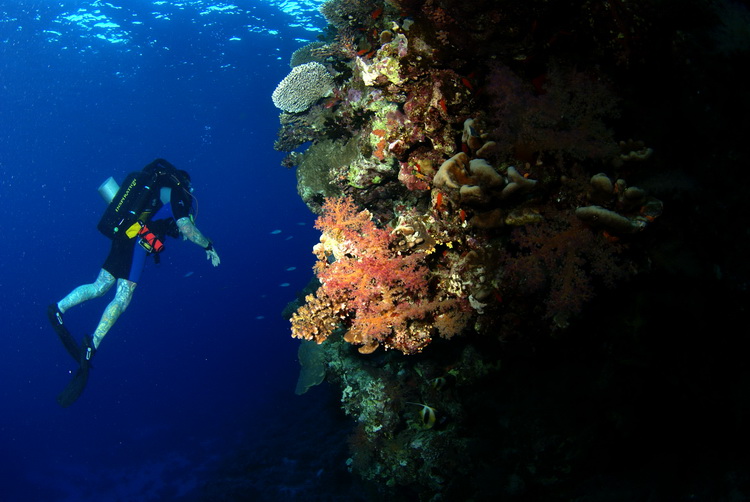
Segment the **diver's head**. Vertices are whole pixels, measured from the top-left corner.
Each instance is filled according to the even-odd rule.
[[[168,182],[172,189],[184,189],[189,195],[192,191],[191,177],[188,172],[183,170],[174,170],[168,177]]]
[[[176,170],[176,177],[178,178],[179,182],[188,192],[192,192],[191,178],[188,172],[184,170]]]

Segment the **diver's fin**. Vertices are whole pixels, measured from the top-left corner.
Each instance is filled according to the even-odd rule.
[[[63,407],[67,407],[71,405],[79,398],[86,386],[88,378],[88,373],[89,367],[88,362],[81,365],[72,379],[66,387],[57,397],[57,402]]]
[[[67,407],[73,404],[80,396],[83,392],[87,383],[89,371],[92,367],[90,361],[96,350],[93,345],[90,337],[84,336],[83,344],[78,354],[78,359],[80,365],[74,376],[67,386],[57,397],[57,402],[63,407]]]
[[[54,304],[49,305],[47,313],[50,324],[51,324],[67,351],[77,363],[80,359],[81,349],[75,339],[67,329],[63,323],[62,313],[58,309],[57,305],[53,303]]]

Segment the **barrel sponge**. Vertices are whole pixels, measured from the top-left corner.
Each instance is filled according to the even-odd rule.
[[[331,94],[333,86],[333,78],[322,64],[315,62],[310,62],[294,67],[291,71],[278,85],[272,95],[274,105],[284,111],[291,113],[298,113],[308,109],[321,98]]]

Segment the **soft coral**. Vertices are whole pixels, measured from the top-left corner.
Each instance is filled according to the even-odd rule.
[[[322,231],[321,243],[315,248],[319,260],[314,269],[322,284],[313,301],[309,299],[308,304],[300,308],[293,319],[293,335],[302,338],[315,338],[320,344],[333,330],[312,328],[316,325],[328,325],[341,319],[348,321],[351,325],[345,339],[352,343],[362,345],[361,351],[369,352],[381,345],[408,353],[419,352],[431,339],[425,330],[410,329],[410,323],[425,318],[436,305],[429,301],[428,273],[423,254],[400,254],[389,248],[394,237],[387,230],[378,228],[367,211],[359,211],[349,198],[327,199],[323,207],[323,215],[316,221],[316,228]],[[330,305],[327,309],[317,308],[310,303]],[[328,319],[314,317],[324,311]]]

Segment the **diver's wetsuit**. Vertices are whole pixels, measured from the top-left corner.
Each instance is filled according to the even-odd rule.
[[[123,235],[113,239],[109,254],[104,263],[102,268],[118,279],[125,279],[134,283],[138,282],[145,263],[145,259],[148,253],[142,246],[137,244],[140,238],[128,238]],[[175,221],[189,216],[192,201],[192,197],[183,188],[171,188],[170,202],[161,206],[147,224],[148,228],[163,242],[167,235],[177,236],[178,234]]]

